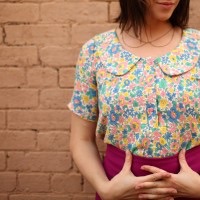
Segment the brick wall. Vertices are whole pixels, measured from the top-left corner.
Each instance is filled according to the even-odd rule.
[[[88,183],[81,175],[70,157],[69,146],[70,113],[67,109],[66,106],[70,99],[72,93],[74,77],[74,68],[80,47],[83,43],[97,33],[110,29],[115,26],[112,21],[118,10],[118,6],[117,1],[107,0],[0,0],[0,200],[80,200],[93,199],[94,191]],[[194,27],[200,28],[199,16],[200,0],[192,0],[190,24]],[[100,150],[104,151],[104,145],[98,141]]]

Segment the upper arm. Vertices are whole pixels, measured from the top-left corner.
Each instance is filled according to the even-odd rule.
[[[84,119],[77,115],[73,113],[72,112],[71,121],[71,129],[70,144],[70,148],[76,144],[80,141],[83,140],[88,141],[95,142],[95,138],[96,122],[92,122]]]

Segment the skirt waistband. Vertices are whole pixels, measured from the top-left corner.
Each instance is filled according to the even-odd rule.
[[[180,169],[179,159],[178,158],[178,154],[169,157],[157,158],[151,158],[136,156],[138,155],[133,155],[132,165],[131,169],[135,176],[143,176],[149,174],[149,173],[140,169],[142,165],[151,165],[157,167],[158,167],[171,173],[178,173]],[[104,167],[109,176],[113,176],[112,177],[120,172],[124,164],[125,158],[125,151],[119,149],[112,145],[108,144],[107,147],[104,162]],[[186,160],[188,164],[192,169],[198,173],[200,173],[200,146],[198,146],[186,151]]]
[[[141,171],[141,166],[144,165],[150,165],[161,168],[162,169],[171,173],[173,173],[177,174],[180,170],[180,166],[178,157],[178,153],[176,155],[168,157],[160,158],[152,158],[142,157],[135,155],[133,155],[131,170],[135,176],[144,176],[149,174],[150,173],[142,170]],[[110,180],[122,170],[125,160],[125,151],[121,150],[117,148],[112,145],[108,144],[107,147],[106,152],[103,163],[104,169],[107,176],[109,180]],[[199,174],[200,174],[200,146],[198,146],[186,151],[186,160],[189,166],[195,171]],[[192,200],[189,198],[177,198],[177,200]],[[101,199],[97,193],[96,196],[95,200],[101,200]]]

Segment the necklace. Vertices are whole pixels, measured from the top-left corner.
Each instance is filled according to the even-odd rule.
[[[126,32],[126,33],[128,36],[138,40],[141,42],[145,43],[149,43],[154,42],[160,39],[165,36],[170,32],[172,32],[170,31],[174,29],[172,28],[170,28],[167,32],[162,35],[158,37],[153,40],[149,41],[147,33],[145,29],[146,36],[147,34],[147,39],[148,41],[144,41],[141,39],[136,38],[138,37],[133,36]]]
[[[132,36],[127,33],[129,36],[140,41],[141,44],[137,46],[131,46],[125,42],[124,36],[122,32],[122,40],[124,44],[130,48],[139,48],[145,45],[150,44],[151,46],[158,47],[164,47],[170,44],[174,36],[175,31],[176,30],[172,28],[170,29],[165,33],[157,38],[151,41],[147,40],[149,41],[144,41],[140,39],[139,39],[136,37]],[[162,45],[156,45],[152,43],[160,39],[166,35],[170,32],[171,32],[172,29],[173,31],[172,35],[170,39],[166,44]]]

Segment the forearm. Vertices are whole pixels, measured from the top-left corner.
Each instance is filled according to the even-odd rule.
[[[80,171],[83,175],[91,184],[94,188],[99,194],[103,193],[105,191],[102,191],[108,181],[109,181],[107,177],[103,168],[101,159],[96,145],[95,142],[91,141],[84,140],[80,140],[75,142],[77,143],[73,145],[71,145],[71,150],[72,156],[76,164]]]

